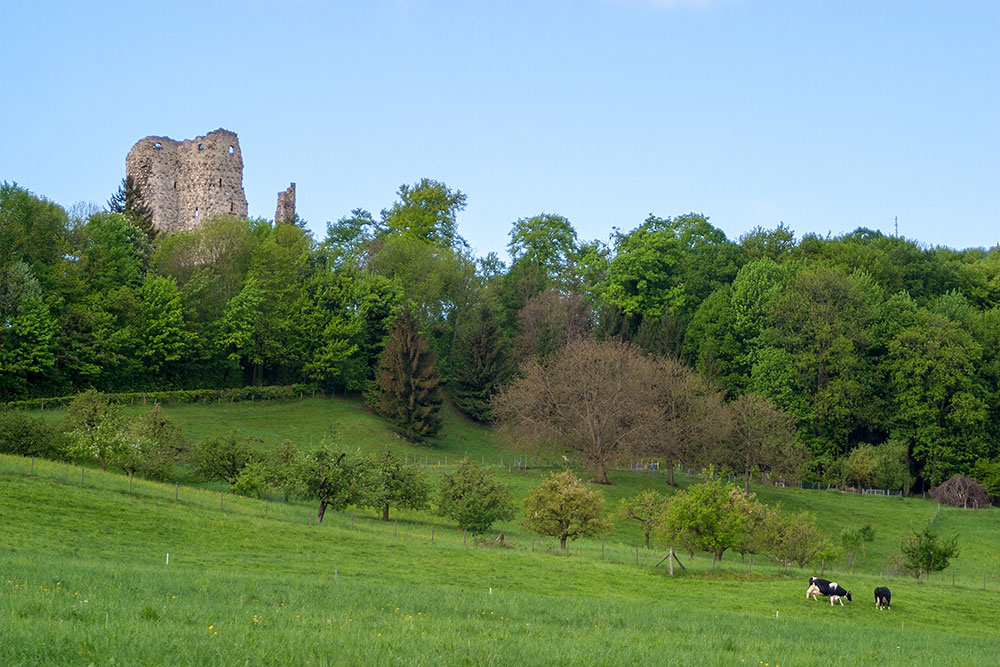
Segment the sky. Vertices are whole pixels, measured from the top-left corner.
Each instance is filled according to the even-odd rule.
[[[651,213],[663,217],[701,212],[733,241],[757,226],[836,236],[863,227],[905,236],[927,246],[990,247],[1000,242],[1000,3],[915,0],[546,0],[490,2],[471,0],[68,2],[0,0],[0,181],[13,182],[68,208],[81,201],[104,205],[123,179],[125,156],[136,141],[151,134],[189,140],[223,126],[239,135],[250,216],[274,218],[277,192],[297,183],[297,212],[320,240],[327,225],[361,207],[376,214],[393,204],[399,186],[430,177],[468,195],[457,229],[478,256],[506,253],[512,222],[544,212],[566,216],[582,240],[608,240],[615,230],[633,230]]]

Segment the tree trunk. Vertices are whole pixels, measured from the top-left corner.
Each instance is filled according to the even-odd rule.
[[[668,477],[667,482],[668,486],[676,487],[677,485],[675,481],[674,474],[674,467],[672,463],[668,463],[667,468]]]
[[[327,502],[321,500],[318,512],[316,518],[316,523],[322,523],[327,507]]]
[[[561,550],[565,552],[567,547],[567,537],[561,535],[560,540]]]
[[[749,470],[744,471],[744,487],[745,493],[749,494],[749,490],[750,474]]]
[[[645,532],[645,548],[648,549],[650,548],[649,542],[650,538],[650,534],[647,530],[647,532]]]
[[[384,521],[389,521],[389,505],[385,504],[383,508],[382,519]]]
[[[607,475],[605,463],[601,461],[597,463],[597,468],[596,472],[597,476],[595,480],[597,484],[609,485],[610,483]]]

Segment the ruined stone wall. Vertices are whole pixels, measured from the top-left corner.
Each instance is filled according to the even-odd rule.
[[[295,184],[293,181],[285,191],[278,193],[277,205],[275,219],[276,222],[281,222],[294,223],[296,215],[295,208]]]
[[[139,187],[145,202],[152,212],[152,223],[156,229],[167,232],[191,229],[204,220],[216,215],[247,216],[248,207],[242,183],[243,167],[241,151],[236,133],[221,128],[193,140],[176,141],[167,137],[149,136],[136,143],[126,158],[126,174],[132,177]]]

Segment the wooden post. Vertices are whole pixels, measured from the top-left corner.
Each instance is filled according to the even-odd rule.
[[[602,561],[605,560],[605,541],[606,540],[602,539]]]
[[[30,475],[33,476],[34,462],[34,456],[31,457],[31,462]]]
[[[265,498],[265,518],[268,518],[269,504],[269,499]]]
[[[179,482],[175,482],[175,503],[178,499],[179,491]]]
[[[673,563],[674,557],[673,547],[670,547],[667,558],[668,560],[668,569],[670,576],[674,575]]]
[[[81,485],[85,484],[84,483],[84,479],[85,469],[82,465],[81,468]]]
[[[535,542],[535,538],[533,534],[532,537],[531,551],[534,552]]]
[[[398,520],[394,520],[394,537],[396,537],[398,532]]]
[[[464,530],[463,533],[463,544],[467,544],[467,531]]]
[[[338,583],[339,577],[338,569],[335,568],[335,583]]]
[[[748,560],[748,574],[752,574],[753,554],[750,554],[750,556]]]
[[[223,507],[224,491],[220,491],[220,511],[223,511]]]
[[[129,476],[129,486],[128,495],[131,496],[132,490],[133,477],[134,473],[130,471]]]
[[[821,560],[821,578],[825,573],[825,558]]]
[[[436,526],[432,525],[432,530],[431,539],[432,543],[434,541],[435,531],[435,527]]]
[[[637,545],[635,548],[635,561],[637,567],[639,564],[639,548]]]

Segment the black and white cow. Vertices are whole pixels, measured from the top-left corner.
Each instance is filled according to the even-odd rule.
[[[807,600],[811,595],[815,600],[817,594],[830,597],[832,605],[838,602],[843,606],[843,602],[842,598],[852,601],[851,593],[835,582],[815,577],[810,577],[810,586],[807,590],[806,596]]]
[[[888,587],[876,587],[874,591],[875,599],[875,604],[877,609],[890,609],[891,593]]]

